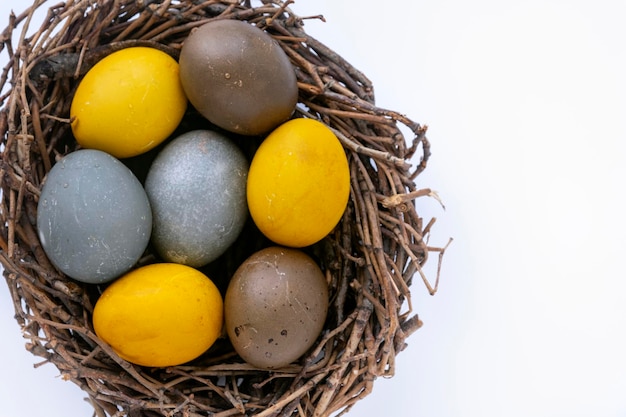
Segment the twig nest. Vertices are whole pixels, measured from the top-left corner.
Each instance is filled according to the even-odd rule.
[[[189,1],[77,0],[52,4],[39,29],[28,26],[42,1],[18,15],[10,15],[8,27],[0,34],[0,49],[9,55],[0,77],[1,192],[0,260],[28,350],[56,366],[64,377],[82,387],[99,416],[290,416],[327,416],[345,410],[371,392],[376,377],[394,375],[396,355],[406,347],[406,339],[422,325],[411,304],[411,286],[416,276],[432,295],[436,292],[444,248],[427,244],[435,219],[425,221],[415,209],[415,198],[438,197],[430,188],[418,189],[414,180],[426,167],[431,154],[425,128],[401,113],[376,106],[371,81],[337,53],[305,32],[305,20],[290,10],[291,3],[271,0],[252,6],[249,1]],[[47,198],[44,187],[65,157],[83,150],[72,129],[81,117],[71,112],[72,100],[89,70],[111,54],[131,48],[153,48],[179,62],[186,41],[194,32],[218,22],[233,22],[269,40],[274,52],[288,60],[276,73],[280,86],[297,86],[297,102],[288,101],[289,111],[273,120],[270,126],[238,131],[245,123],[224,124],[204,111],[199,101],[186,107],[173,132],[160,144],[140,154],[117,156],[144,187],[155,157],[173,138],[191,131],[208,130],[228,135],[247,161],[252,161],[267,136],[279,125],[308,119],[333,134],[348,173],[329,182],[316,198],[323,202],[334,182],[342,182],[340,209],[321,236],[304,243],[280,243],[294,246],[320,269],[316,279],[325,285],[327,309],[311,341],[283,364],[256,363],[234,348],[227,334],[246,326],[244,322],[218,333],[214,342],[180,361],[140,363],[94,328],[94,308],[108,288],[113,288],[123,277],[108,283],[86,283],[72,277],[50,254],[38,232],[39,205]],[[211,279],[221,297],[240,266],[258,252],[277,245],[249,216],[235,239],[221,255],[204,265],[186,266]],[[124,276],[168,263],[152,242]],[[249,85],[234,66],[215,74],[224,82],[241,80],[241,92]],[[422,269],[431,253],[439,255],[433,284]],[[307,312],[300,292],[285,307]],[[147,313],[137,302],[127,304],[138,311],[124,310],[129,320]],[[168,327],[172,339],[180,340],[179,329],[164,319],[156,324]],[[264,341],[274,345],[285,336],[281,330]],[[187,315],[188,323],[205,316]]]

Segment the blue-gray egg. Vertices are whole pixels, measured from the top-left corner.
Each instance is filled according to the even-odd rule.
[[[144,186],[153,210],[153,224],[152,241],[157,251],[164,260],[196,267],[205,265],[218,258],[234,243],[242,230],[248,215],[246,196],[246,186],[249,163],[239,148],[226,136],[210,130],[195,130],[176,137],[157,155],[150,168]]]
[[[152,214],[147,196],[141,184],[129,169],[114,157],[102,151],[84,149],[70,153],[57,162],[47,175],[38,203],[37,222],[38,235],[44,250],[51,262],[66,275],[79,281],[94,284],[104,283],[113,280],[132,268],[143,254],[150,240],[152,224]]]

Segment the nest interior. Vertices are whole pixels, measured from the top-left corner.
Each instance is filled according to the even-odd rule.
[[[1,188],[0,260],[28,350],[59,369],[64,379],[72,381],[85,391],[98,416],[291,416],[324,416],[348,411],[354,403],[371,393],[375,377],[394,375],[396,355],[406,347],[405,339],[422,325],[412,306],[409,288],[416,276],[432,295],[436,293],[444,247],[431,247],[427,241],[435,219],[425,222],[416,211],[415,198],[436,195],[428,188],[417,188],[415,179],[426,167],[431,152],[425,128],[398,112],[376,107],[371,81],[338,54],[306,33],[304,26],[306,19],[293,13],[291,1],[264,1],[255,6],[248,1],[176,0],[70,0],[49,6],[40,28],[28,27],[35,13],[44,10],[45,0],[39,0],[19,15],[11,14],[7,28],[0,35],[0,49],[10,58],[0,74],[0,168]],[[341,222],[328,237],[306,250],[318,260],[329,282],[330,310],[323,332],[308,353],[296,363],[272,372],[253,368],[239,358],[226,340],[220,340],[209,352],[188,364],[165,368],[144,368],[124,361],[95,335],[90,318],[101,287],[79,283],[65,276],[50,264],[38,240],[36,224],[37,201],[46,174],[59,158],[77,149],[68,120],[72,94],[87,70],[108,53],[131,46],[157,47],[176,58],[188,32],[212,19],[240,19],[268,32],[288,54],[298,78],[299,102],[294,117],[312,117],[331,127],[344,146],[350,166],[352,195]],[[245,256],[267,244],[250,223],[239,240],[222,258],[205,268],[208,275],[226,280]],[[422,268],[431,254],[438,254],[435,282],[431,284]],[[207,125],[191,108],[179,130]],[[149,249],[139,263],[158,262],[157,256]],[[249,141],[245,152],[250,155],[261,139]],[[133,159],[124,162],[131,166],[139,161]]]

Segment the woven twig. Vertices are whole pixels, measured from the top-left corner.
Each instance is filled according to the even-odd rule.
[[[71,0],[51,6],[40,28],[30,31],[29,21],[46,0],[40,0],[20,15],[10,15],[8,27],[0,35],[0,49],[10,57],[0,76],[0,131],[2,139],[0,174],[2,180],[0,240],[0,259],[19,323],[27,340],[27,350],[56,366],[65,379],[72,380],[86,392],[98,416],[292,416],[326,416],[340,410],[345,411],[371,392],[375,377],[394,375],[396,355],[406,347],[405,339],[422,325],[411,304],[409,287],[417,274],[432,295],[437,291],[439,268],[433,285],[422,270],[430,252],[439,254],[439,267],[445,248],[430,247],[426,241],[435,219],[425,223],[415,209],[414,199],[426,196],[437,197],[430,189],[416,189],[415,179],[426,167],[431,152],[424,127],[397,112],[376,107],[371,81],[339,55],[307,34],[303,28],[304,20],[290,10],[291,2],[265,1],[254,8],[247,1],[178,0]],[[242,361],[224,339],[193,363],[164,369],[144,368],[125,362],[95,335],[91,322],[92,308],[102,288],[74,282],[55,269],[46,258],[36,234],[36,211],[42,180],[58,158],[78,148],[69,128],[69,104],[81,76],[97,61],[114,50],[136,45],[156,46],[176,58],[190,30],[212,19],[240,19],[266,30],[287,53],[296,71],[300,93],[297,115],[319,119],[334,131],[347,151],[351,172],[351,198],[343,218],[332,234],[310,250],[317,256],[330,284],[331,308],[323,333],[308,354],[300,361],[277,371],[260,371]],[[237,244],[221,269],[211,273],[230,274],[241,259],[262,243],[260,237],[254,245]],[[254,229],[244,230],[246,242],[255,241]],[[156,256],[148,251],[140,263],[155,262]],[[197,115],[187,114],[185,123],[197,123]],[[402,124],[413,134],[411,141],[405,139]],[[419,161],[413,168],[410,160]]]

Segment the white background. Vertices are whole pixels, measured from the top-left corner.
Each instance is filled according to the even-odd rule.
[[[496,0],[407,0],[383,3],[358,0],[298,0],[292,9],[303,16],[323,13],[328,22],[307,21],[306,31],[326,43],[369,76],[376,87],[378,105],[403,112],[428,127],[433,154],[428,170],[419,179],[419,185],[437,190],[447,206],[443,212],[434,200],[423,199],[417,204],[425,217],[438,217],[431,244],[444,244],[451,235],[455,240],[445,257],[439,293],[432,298],[417,281],[413,288],[413,304],[426,325],[409,339],[409,348],[398,356],[395,378],[377,380],[373,394],[353,407],[351,416],[488,417],[611,417],[626,416],[626,307],[623,260],[626,256],[624,184],[625,175],[626,55],[626,7],[622,1]],[[5,284],[0,285],[1,374],[0,416],[85,417],[92,414],[79,389],[57,377],[58,373],[50,364],[33,371],[36,359],[23,349],[24,341],[14,320]],[[9,7],[22,11],[21,0],[1,0],[0,27],[6,25]]]

